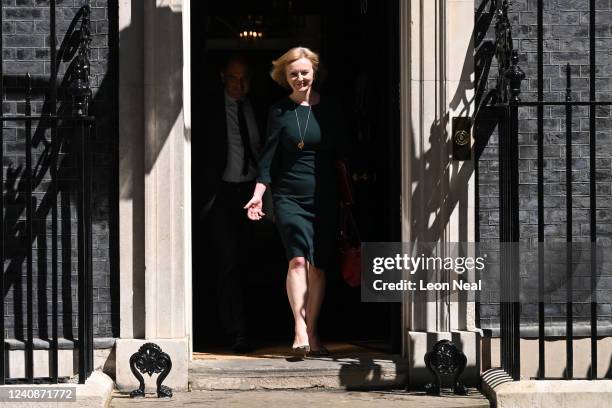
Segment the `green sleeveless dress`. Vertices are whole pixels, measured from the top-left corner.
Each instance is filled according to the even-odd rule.
[[[275,219],[288,259],[301,256],[306,258],[315,267],[327,269],[332,261],[337,249],[339,192],[335,164],[336,159],[344,157],[344,147],[346,143],[346,128],[343,115],[338,105],[321,96],[319,104],[313,106],[306,131],[304,132],[309,110],[307,106],[298,105],[287,96],[275,104],[269,110],[265,143],[259,159],[257,181],[271,186]],[[301,150],[298,146],[301,140],[296,114],[299,119],[304,145]]]

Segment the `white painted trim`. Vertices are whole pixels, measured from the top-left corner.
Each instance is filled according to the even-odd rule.
[[[135,320],[134,316],[142,316],[144,312],[143,298],[144,258],[144,220],[143,216],[144,196],[143,182],[144,172],[144,147],[143,78],[144,63],[143,42],[143,8],[135,5],[133,0],[122,0],[119,4],[119,17],[120,25],[119,40],[121,45],[119,49],[119,96],[118,100],[119,114],[119,181],[119,257],[120,303],[120,334],[122,338],[144,337],[144,326],[142,321]]]
[[[184,338],[188,332],[186,319],[188,302],[187,283],[190,272],[188,243],[190,239],[189,188],[189,156],[190,148],[184,120],[183,91],[183,14],[166,7],[156,7],[151,2],[144,5],[144,41],[145,63],[144,72],[145,172],[144,177],[145,199],[144,207],[145,223],[145,338]]]
[[[183,65],[183,115],[186,141],[184,145],[185,173],[183,188],[185,192],[184,212],[185,216],[184,261],[185,270],[186,318],[186,334],[188,337],[188,353],[190,360],[192,359],[193,347],[193,301],[192,278],[193,273],[192,268],[193,263],[192,260],[192,198],[191,184],[192,178],[191,167],[191,133],[192,129],[191,122],[191,51],[190,0],[183,0],[182,9]]]
[[[469,170],[472,162],[452,162],[449,142],[453,115],[466,115],[461,102],[455,107],[454,97],[462,97],[459,102],[468,101],[473,90],[473,74],[467,80],[462,70],[473,71],[473,64],[469,63],[473,25],[474,0],[400,0],[400,60],[402,200],[402,241],[449,242],[462,240],[473,241],[473,175],[461,181],[453,177],[460,169]],[[473,329],[473,308],[469,305],[415,302],[408,294],[404,299],[402,312],[403,354],[409,353],[410,333],[426,332],[431,333]],[[468,212],[467,221],[458,216],[460,212]],[[449,197],[453,197],[457,202],[449,202]]]
[[[412,146],[410,142],[412,138],[411,117],[411,90],[410,86],[411,70],[411,43],[410,28],[412,23],[411,18],[411,9],[410,0],[400,0],[400,116],[401,181],[401,232],[402,242],[410,241],[411,199],[411,171],[409,159],[412,155]],[[408,319],[411,313],[411,304],[408,294],[404,294],[402,302],[402,355],[407,357],[407,333],[409,328]]]

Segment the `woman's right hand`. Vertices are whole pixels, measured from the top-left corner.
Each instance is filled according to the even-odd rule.
[[[262,210],[263,204],[261,195],[254,194],[250,201],[242,208],[247,209],[247,215],[249,219],[256,221],[261,219],[265,214]]]

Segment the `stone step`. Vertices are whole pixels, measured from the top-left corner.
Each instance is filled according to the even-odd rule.
[[[427,396],[421,391],[405,391],[408,372],[408,361],[400,356],[344,343],[326,344],[332,353],[331,357],[309,357],[298,359],[288,354],[286,347],[275,347],[261,348],[252,354],[237,357],[226,350],[204,353],[195,352],[189,368],[190,397],[186,397],[189,401],[200,398],[209,402],[213,400],[237,407],[263,406],[270,407],[292,406],[301,407],[295,400],[305,400],[304,407],[316,406],[329,407],[348,404],[355,407],[378,406],[394,406],[419,407],[423,406],[445,408],[489,408],[489,402],[477,389],[470,389],[469,395],[464,397],[454,395],[445,389],[441,396]]]
[[[190,364],[189,373],[190,389],[195,390],[243,390],[266,389],[296,389],[317,387],[355,389],[364,388],[401,387],[407,380],[407,364],[398,357],[394,359],[379,359],[363,360],[351,358],[308,358],[298,361],[283,359],[268,358],[253,360],[205,360],[195,361]]]
[[[388,390],[412,401],[438,401],[431,407],[489,407],[489,402],[474,388],[468,397],[449,395],[442,397],[430,397],[421,392],[404,392],[408,374],[408,361],[400,356],[344,343],[326,344],[332,353],[331,357],[309,357],[298,359],[288,354],[286,347],[272,347],[260,349],[255,353],[243,356],[233,355],[226,350],[218,350],[213,353],[194,353],[194,358],[189,367],[189,386],[191,391],[247,391],[326,390],[330,391],[357,390]]]

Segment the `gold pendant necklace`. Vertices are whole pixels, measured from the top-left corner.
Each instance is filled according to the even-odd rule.
[[[298,115],[297,113],[297,109],[299,105],[296,102],[296,107],[294,110],[298,127],[299,134],[300,138],[300,142],[296,146],[301,150],[303,149],[304,145],[304,140],[303,135],[305,135],[307,130],[310,115],[311,111],[311,105],[309,105],[309,109],[305,126],[304,131],[303,133],[302,133]]]

